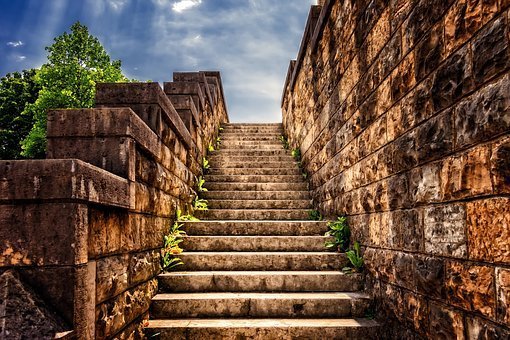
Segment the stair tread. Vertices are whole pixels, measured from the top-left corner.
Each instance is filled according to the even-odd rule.
[[[178,300],[231,299],[272,299],[284,300],[293,299],[329,299],[344,300],[367,299],[371,298],[368,294],[356,292],[202,292],[184,293],[176,292],[174,293],[158,293],[153,297],[153,301]]]
[[[346,274],[342,272],[338,271],[276,271],[255,271],[251,270],[247,271],[218,271],[213,270],[209,271],[194,271],[172,272],[167,272],[158,275],[161,276],[171,277],[176,276],[200,276],[223,275],[231,276],[242,275],[244,276],[249,275],[257,276],[260,275],[270,276],[291,275],[321,275],[340,276],[353,275],[351,274]]]
[[[309,318],[305,319],[289,318],[274,318],[260,319],[250,318],[228,319],[221,318],[219,319],[158,319],[149,321],[149,327],[170,327],[174,328],[187,327],[211,327],[230,328],[237,327],[248,328],[271,327],[311,327],[315,328],[330,327],[375,327],[380,325],[377,321],[363,318]]]

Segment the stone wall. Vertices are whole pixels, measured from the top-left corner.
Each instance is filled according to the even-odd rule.
[[[297,60],[291,62],[282,100],[284,127],[292,146],[300,149],[315,205],[328,217],[347,213],[354,238],[363,244],[371,290],[378,303],[378,317],[393,319],[384,329],[388,338],[506,338],[510,336],[510,95],[509,1],[504,0],[469,1],[465,0],[393,0],[331,1],[312,7]]]
[[[0,208],[1,270],[15,269],[23,281],[34,289],[64,320],[79,339],[140,338],[151,299],[157,289],[156,275],[160,272],[160,251],[164,235],[173,221],[176,208],[189,212],[197,178],[201,173],[201,161],[207,150],[204,146],[215,139],[220,124],[228,121],[219,73],[215,72],[177,73],[173,78],[189,90],[175,97],[155,83],[98,84],[95,109],[59,110],[48,113],[48,148],[46,160],[0,162]],[[205,91],[207,95],[194,102]]]

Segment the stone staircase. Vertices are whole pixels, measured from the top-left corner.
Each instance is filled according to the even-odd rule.
[[[210,156],[211,169],[204,185],[210,190],[203,195],[209,202],[209,210],[200,214],[201,222],[185,222],[185,229],[188,235],[182,245],[186,251],[180,256],[185,265],[176,268],[181,271],[159,275],[159,293],[154,297],[151,309],[151,318],[147,332],[148,338],[176,339],[374,339],[379,326],[375,321],[364,318],[370,299],[361,291],[363,284],[360,274],[346,275],[340,271],[347,263],[346,255],[324,251],[326,222],[308,221],[308,212],[311,208],[307,186],[295,161],[277,138],[283,133],[281,124],[228,124],[221,133],[221,149]]]

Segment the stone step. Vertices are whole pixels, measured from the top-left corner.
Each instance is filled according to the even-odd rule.
[[[250,169],[255,168],[267,168],[276,169],[280,168],[291,169],[299,169],[298,165],[295,161],[289,162],[285,162],[275,161],[273,162],[269,161],[261,163],[257,163],[240,160],[233,160],[226,158],[217,159],[211,163],[211,167],[216,168],[225,168],[223,169],[232,168],[246,168]]]
[[[265,140],[253,141],[247,140],[249,141],[229,140],[222,140],[220,145],[224,148],[233,148],[238,147],[242,148],[247,147],[254,147],[258,148],[259,147],[270,146],[276,148],[283,148],[283,147],[282,143],[278,140]]]
[[[192,340],[215,339],[242,339],[259,340],[278,339],[282,340],[301,339],[377,339],[380,331],[380,326],[375,320],[359,319],[300,319],[296,318],[288,319],[221,319],[196,319],[174,320],[150,320],[146,330],[148,339],[154,336],[162,340]]]
[[[220,145],[220,150],[215,151],[211,153],[211,160],[215,156],[230,157],[257,157],[280,156],[287,156],[288,159],[293,160],[291,156],[289,151],[282,148],[271,150],[264,150],[250,149],[246,150],[232,149],[222,149]]]
[[[159,274],[158,279],[160,292],[281,292],[322,292],[335,291],[352,292],[361,290],[363,286],[363,276],[359,274],[345,274],[339,271],[208,271],[206,272],[176,272]]]
[[[329,238],[324,236],[188,236],[183,238],[181,245],[184,250],[193,252],[200,251],[217,251],[221,252],[230,251],[264,251],[268,252],[277,251],[315,251],[319,252],[327,250],[324,245]]]
[[[212,199],[208,201],[208,205],[209,209],[312,209],[311,202],[310,200],[259,200],[241,199],[231,200],[227,199],[223,200]]]
[[[252,126],[259,127],[263,126],[274,127],[274,126],[283,127],[283,124],[281,123],[226,123],[222,125],[223,128],[228,127],[239,127]]]
[[[201,193],[201,197],[212,200],[214,199],[225,200],[231,199],[236,200],[310,200],[310,196],[308,191],[209,191]]]
[[[304,179],[302,175],[259,175],[248,175],[206,175],[205,178],[206,183],[217,182],[225,182],[248,183],[295,183],[304,182]]]
[[[211,209],[207,210],[201,210],[195,211],[195,216],[200,219],[219,220],[306,220],[309,216],[309,210],[303,209]]]
[[[275,271],[291,270],[292,271],[325,270],[340,270],[345,267],[349,262],[344,253],[324,252],[222,252],[187,252],[186,251],[177,256],[185,263],[177,268],[181,271],[206,271],[210,270],[231,271],[258,271],[262,270]]]
[[[226,142],[225,143],[221,143],[220,148],[220,152],[223,151],[236,151],[240,153],[244,153],[245,150],[267,150],[271,151],[286,150],[282,147],[281,143],[280,145],[276,144],[262,144],[256,145],[252,144],[244,145],[232,145]]]
[[[278,135],[276,134],[266,134],[262,135],[258,134],[252,134],[248,135],[244,134],[241,135],[237,134],[226,134],[228,135],[224,135],[220,136],[222,142],[225,141],[280,141]]]
[[[216,167],[221,167],[217,166],[216,162],[226,162],[224,161],[232,162],[249,162],[259,165],[256,167],[262,167],[268,162],[283,162],[294,163],[296,167],[297,164],[292,156],[288,155],[280,155],[258,156],[234,156],[223,154],[214,154],[209,159],[211,166]]]
[[[328,229],[325,221],[198,221],[196,222],[183,222],[183,230],[190,235],[238,235],[253,236],[258,235],[291,236],[324,235]]]
[[[306,182],[292,183],[246,183],[224,182],[209,182],[204,185],[208,190],[213,191],[267,191],[304,191],[308,190],[308,185]]]
[[[208,170],[208,175],[297,175],[302,176],[301,169],[297,168],[212,168]]]
[[[264,133],[264,134],[268,133],[272,133],[280,135],[284,134],[283,133],[283,129],[278,127],[246,127],[238,128],[226,127],[220,132],[220,136],[221,135],[232,133]]]
[[[200,317],[211,318],[220,317],[227,318],[244,317],[261,318],[274,317],[278,318],[295,317],[307,318],[326,317],[362,317],[369,306],[369,297],[363,293],[340,292],[299,292],[281,293],[235,292],[207,292],[205,293],[160,293],[153,297],[150,313],[153,318],[195,318]]]

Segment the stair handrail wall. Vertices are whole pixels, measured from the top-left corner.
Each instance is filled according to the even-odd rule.
[[[204,81],[197,86],[208,93],[197,108],[190,93],[179,101],[178,110],[158,83],[131,83],[97,84],[96,109],[53,110],[48,113],[48,147],[46,160],[0,161],[2,188],[0,195],[0,213],[2,242],[0,272],[12,269],[18,272],[23,282],[31,287],[60,316],[78,339],[143,337],[143,323],[147,320],[150,301],[157,290],[156,275],[161,272],[160,255],[163,239],[175,217],[176,209],[188,212],[195,194],[196,177],[202,174],[201,160],[207,150],[202,145],[215,140],[219,125],[229,121],[219,72],[186,73],[196,78],[185,80],[192,84],[198,77]]]
[[[510,307],[508,300],[510,289],[510,244],[508,236],[510,225],[510,183],[508,179],[510,140],[510,64],[509,1],[468,2],[457,0],[382,1],[378,0],[350,1],[320,1],[320,10],[312,6],[298,57],[290,65],[282,96],[283,129],[292,147],[301,149],[303,167],[308,174],[312,198],[323,214],[330,217],[346,214],[352,231],[352,239],[362,242],[368,275],[367,289],[376,297],[378,318],[386,321],[383,337],[391,338],[484,337],[510,337]]]

